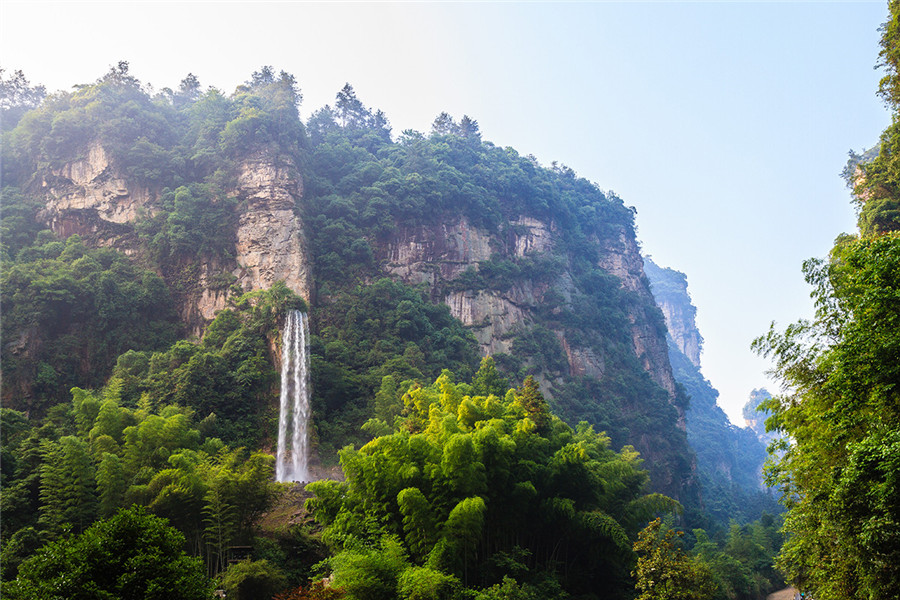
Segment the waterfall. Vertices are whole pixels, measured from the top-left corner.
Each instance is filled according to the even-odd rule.
[[[309,337],[308,318],[306,314],[297,310],[291,310],[287,314],[282,335],[281,380],[279,428],[276,462],[276,480],[280,482],[309,481],[308,464],[308,426],[310,411],[308,378],[309,374],[309,355],[307,346]]]

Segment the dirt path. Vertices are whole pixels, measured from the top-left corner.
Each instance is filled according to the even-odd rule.
[[[792,600],[797,591],[795,588],[790,587],[773,593],[767,596],[766,600]]]

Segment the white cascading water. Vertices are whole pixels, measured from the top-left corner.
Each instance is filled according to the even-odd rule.
[[[279,429],[276,463],[276,478],[277,482],[302,481],[309,481],[308,464],[308,424],[310,413],[308,378],[309,374],[308,331],[308,319],[306,314],[297,310],[292,310],[287,313],[282,338],[281,380]]]

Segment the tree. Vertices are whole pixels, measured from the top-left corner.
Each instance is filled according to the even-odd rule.
[[[473,393],[477,395],[488,395],[493,394],[499,397],[506,393],[509,385],[508,380],[497,371],[494,359],[490,356],[485,356],[482,360],[480,366],[473,379]]]
[[[11,77],[4,76],[4,69],[0,69],[0,130],[7,131],[14,128],[25,112],[38,107],[46,95],[46,88],[42,85],[32,86],[21,70],[14,71]]]
[[[550,418],[549,408],[541,392],[537,382],[530,374],[526,378],[521,387],[516,394],[516,400],[524,409],[529,417],[535,424],[539,431],[544,429],[548,425]]]
[[[701,563],[692,558],[676,545],[675,539],[683,534],[664,527],[661,520],[657,518],[641,531],[633,549],[639,554],[636,568],[632,575],[637,579],[636,588],[641,592],[637,600],[712,600],[717,592],[709,570]]]
[[[73,600],[94,600],[98,598],[116,598],[122,600],[210,600],[212,592],[211,581],[205,576],[201,561],[186,556],[183,550],[184,537],[162,519],[147,514],[144,509],[135,507],[120,512],[110,519],[96,523],[80,535],[73,535],[47,545],[20,566],[18,578],[4,587],[4,595],[15,600],[54,600],[58,598]]]
[[[272,565],[266,560],[250,561],[249,559],[232,564],[222,576],[222,585],[226,591],[227,597],[236,600],[271,600],[273,595],[283,590],[286,584],[285,576],[278,568]]]
[[[57,442],[45,442],[43,449],[43,463],[41,469],[40,497],[42,502],[40,522],[53,535],[57,535],[63,531],[66,525],[73,527],[76,532],[81,532],[91,523],[96,513],[95,472],[85,441],[73,436],[64,436]]]
[[[355,91],[349,83],[346,83],[344,87],[336,94],[335,108],[342,127],[349,128],[361,128],[367,125],[372,113],[366,108],[356,95]]]
[[[847,598],[894,598],[900,595],[900,485],[897,474],[900,425],[900,309],[900,233],[840,238],[827,261],[808,261],[805,267],[807,281],[815,286],[816,319],[791,325],[782,333],[773,329],[753,343],[758,352],[775,359],[775,370],[789,392],[762,403],[771,414],[766,428],[778,430],[787,437],[768,469],[769,483],[780,486],[789,511],[784,526],[789,535],[777,562],[796,586],[809,590],[820,600]]]
[[[458,132],[459,127],[455,122],[452,116],[445,112],[441,112],[435,119],[432,124],[432,133],[439,135],[446,135]]]
[[[177,104],[190,104],[198,100],[201,95],[201,85],[199,80],[193,73],[189,73],[180,83],[176,98]]]

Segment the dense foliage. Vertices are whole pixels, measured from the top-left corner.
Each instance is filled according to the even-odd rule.
[[[661,519],[657,518],[641,531],[634,548],[639,555],[634,573],[637,581],[636,586],[640,593],[636,600],[713,600],[717,591],[711,573],[706,565],[687,554],[676,543],[679,536],[684,534],[663,526]]]
[[[710,572],[717,590],[715,598],[733,600],[756,600],[784,587],[783,576],[775,570],[774,559],[783,542],[781,531],[782,520],[764,512],[759,520],[743,525],[732,522],[726,534],[710,538],[704,530],[695,529],[692,533],[695,542],[691,552]]]
[[[687,532],[672,528],[670,516],[664,521],[657,518],[640,532],[634,547],[639,557],[633,575],[636,580],[635,587],[640,591],[639,600],[757,600],[784,586],[784,581],[775,570],[773,559],[781,545],[780,521],[765,512],[760,520],[742,526],[733,521],[727,533],[720,531],[711,538],[703,528]],[[688,541],[694,546],[688,551]]]
[[[227,194],[234,180],[237,157],[265,151],[281,160],[297,161],[307,138],[296,109],[301,97],[292,76],[264,67],[228,98],[213,88],[203,93],[195,76],[186,76],[178,91],[165,90],[152,96],[121,62],[95,83],[45,97],[41,87],[31,87],[20,72],[0,86],[4,124],[2,152],[2,269],[3,338],[20,342],[3,344],[3,397],[11,407],[44,410],[50,404],[64,400],[71,386],[95,387],[102,384],[117,356],[127,350],[150,351],[165,348],[184,335],[172,305],[197,290],[201,261],[215,266],[225,264],[234,252],[233,231],[236,201]],[[63,166],[85,158],[98,143],[109,157],[116,172],[134,185],[147,187],[157,198],[153,213],[115,230],[115,246],[131,250],[144,269],[112,249],[90,249],[97,244],[86,228],[85,239],[56,239],[37,217],[48,183],[56,181]],[[211,287],[226,290],[234,281],[230,268],[212,276]]]
[[[897,598],[900,594],[900,362],[900,230],[897,218],[898,128],[898,54],[900,47],[900,2],[891,1],[889,21],[883,26],[882,59],[887,71],[880,90],[893,113],[893,124],[883,133],[878,156],[859,168],[855,191],[860,207],[859,234],[839,237],[827,261],[810,259],[804,266],[805,279],[813,286],[817,309],[814,320],[798,322],[780,333],[773,328],[754,343],[757,350],[774,358],[776,372],[788,391],[762,404],[772,414],[766,425],[789,436],[769,471],[769,480],[782,488],[789,512],[784,526],[789,535],[778,561],[792,582],[820,600]]]
[[[2,561],[4,580],[13,577],[20,561],[44,541],[57,539],[68,528],[79,534],[95,520],[113,515],[118,509],[135,503],[149,508],[154,514],[168,518],[185,536],[192,553],[203,556],[213,574],[224,566],[224,551],[231,541],[249,538],[254,520],[267,506],[271,497],[272,457],[229,448],[216,438],[203,435],[208,423],[194,423],[191,410],[173,404],[154,412],[145,401],[135,410],[121,405],[121,381],[113,379],[101,396],[74,387],[72,404],[58,407],[41,425],[31,427],[22,414],[3,408],[4,457],[1,498],[4,517]]]
[[[75,600],[92,600],[100,598],[115,598],[123,600],[208,600],[212,593],[212,582],[206,576],[201,562],[188,556],[183,549],[184,537],[162,519],[150,515],[138,508],[122,511],[110,519],[96,524],[80,534],[69,536],[47,545],[21,566],[18,580],[4,587],[4,596],[15,600],[54,600],[60,598]]]
[[[4,385],[15,388],[5,395],[10,408],[41,411],[65,398],[73,385],[98,386],[104,382],[118,355],[128,350],[154,350],[174,342],[181,330],[165,282],[155,273],[137,267],[120,253],[110,249],[92,249],[85,246],[79,236],[73,236],[63,242],[43,231],[32,244],[7,249],[16,251],[14,260],[4,261],[0,282],[0,295],[4,308],[2,321]]]
[[[432,380],[446,367],[462,377],[469,377],[478,361],[474,338],[457,319],[452,318],[447,307],[430,303],[420,290],[389,279],[380,279],[367,286],[359,286],[338,295],[315,311],[318,327],[311,344],[313,399],[320,444],[320,452],[325,458],[336,456],[336,450],[353,440],[361,441],[360,426],[373,415],[378,392],[395,394],[403,382]]]
[[[500,597],[503,586],[558,586],[552,597],[586,593],[628,598],[630,566],[633,560],[629,539],[652,511],[676,508],[677,503],[658,495],[643,495],[648,478],[637,455],[629,446],[617,453],[610,449],[609,439],[582,422],[575,431],[551,415],[533,379],[499,397],[495,386],[488,395],[475,395],[474,389],[502,381],[487,358],[472,385],[454,383],[446,372],[428,387],[413,386],[402,396],[403,408],[391,427],[382,420],[368,426],[385,432],[358,450],[347,448],[340,453],[346,482],[326,481],[309,484],[316,496],[308,505],[325,528],[324,539],[338,552],[328,563],[336,584],[351,598],[443,598],[464,588],[485,588],[484,597]]]
[[[309,119],[310,153],[305,179],[318,299],[313,321],[331,326],[329,335],[352,341],[357,334],[334,318],[351,310],[372,315],[357,285],[378,282],[393,259],[390,249],[408,236],[462,221],[490,236],[493,255],[460,273],[446,272],[437,264],[420,279],[428,301],[445,301],[449,293],[484,291],[497,296],[523,289],[545,290],[528,300],[515,296],[529,315],[509,336],[511,352],[494,355],[498,366],[517,384],[532,374],[548,384],[554,410],[571,425],[585,419],[610,434],[615,447],[637,442],[655,450],[645,458],[656,483],[689,502],[696,500],[696,490],[690,487],[691,456],[684,433],[675,427],[679,413],[666,392],[650,378],[634,351],[632,323],[663,333],[665,324],[653,301],[623,289],[621,280],[598,266],[604,243],[618,243],[620,234],[633,228],[634,212],[612,193],[606,193],[564,166],[541,167],[534,158],[483,140],[476,122],[466,116],[458,122],[445,113],[436,118],[429,135],[407,130],[393,142],[385,116],[364,106],[348,85],[337,96],[335,106],[320,109]],[[553,230],[553,247],[541,252],[518,254],[508,241],[522,231],[521,217],[539,219]],[[603,377],[572,375],[561,336],[569,346],[603,359]],[[370,399],[379,381],[378,375],[393,374],[397,384],[415,375],[415,369],[389,369],[376,367],[367,389],[351,386],[353,398],[365,391]],[[448,367],[465,378],[474,364],[451,364],[461,354],[455,350],[450,362],[434,361],[418,380],[423,383],[436,375],[434,367]],[[365,379],[365,368],[348,365],[338,382]],[[351,404],[339,422],[354,422]],[[369,356],[368,340],[355,353]],[[319,397],[317,402],[331,406],[334,400]],[[396,355],[396,362],[409,363],[409,357]]]
[[[26,185],[37,175],[52,177],[54,170],[85,156],[92,144],[99,143],[128,177],[157,189],[207,181],[223,192],[234,173],[235,159],[262,149],[276,149],[286,155],[295,157],[305,142],[305,132],[296,109],[302,97],[292,76],[283,72],[277,75],[269,66],[256,72],[229,97],[214,88],[202,92],[199,80],[190,73],[176,91],[165,89],[154,95],[130,74],[127,62],[120,62],[92,85],[77,86],[73,92],[58,92],[47,97],[36,109],[26,113],[12,130],[4,134],[3,155],[3,179],[6,184]]]
[[[279,327],[287,309],[305,309],[305,303],[282,284],[277,284],[269,290],[245,294],[235,299],[230,308],[221,311],[209,325],[199,344],[181,340],[164,351],[152,352],[129,351],[119,356],[111,375],[121,381],[123,401],[133,406],[141,402],[153,407],[175,404],[192,408],[208,425],[208,432],[231,444],[256,447],[276,434],[277,415],[272,400],[278,385],[278,376],[269,353],[270,342],[279,339]]]
[[[815,321],[793,324],[783,334],[773,330],[755,342],[757,349],[775,358],[777,372],[790,387],[790,393],[766,401],[762,406],[773,413],[766,425],[790,436],[782,445],[783,456],[770,467],[769,480],[782,488],[789,512],[785,526],[790,535],[779,560],[793,582],[812,591],[817,598],[894,598],[900,593],[900,539],[898,535],[900,519],[900,486],[897,477],[900,373],[898,369],[900,306],[896,297],[900,284],[900,235],[890,233],[872,238],[843,238],[833,251],[829,262],[809,261],[805,267],[808,282],[814,285],[818,308]]]

